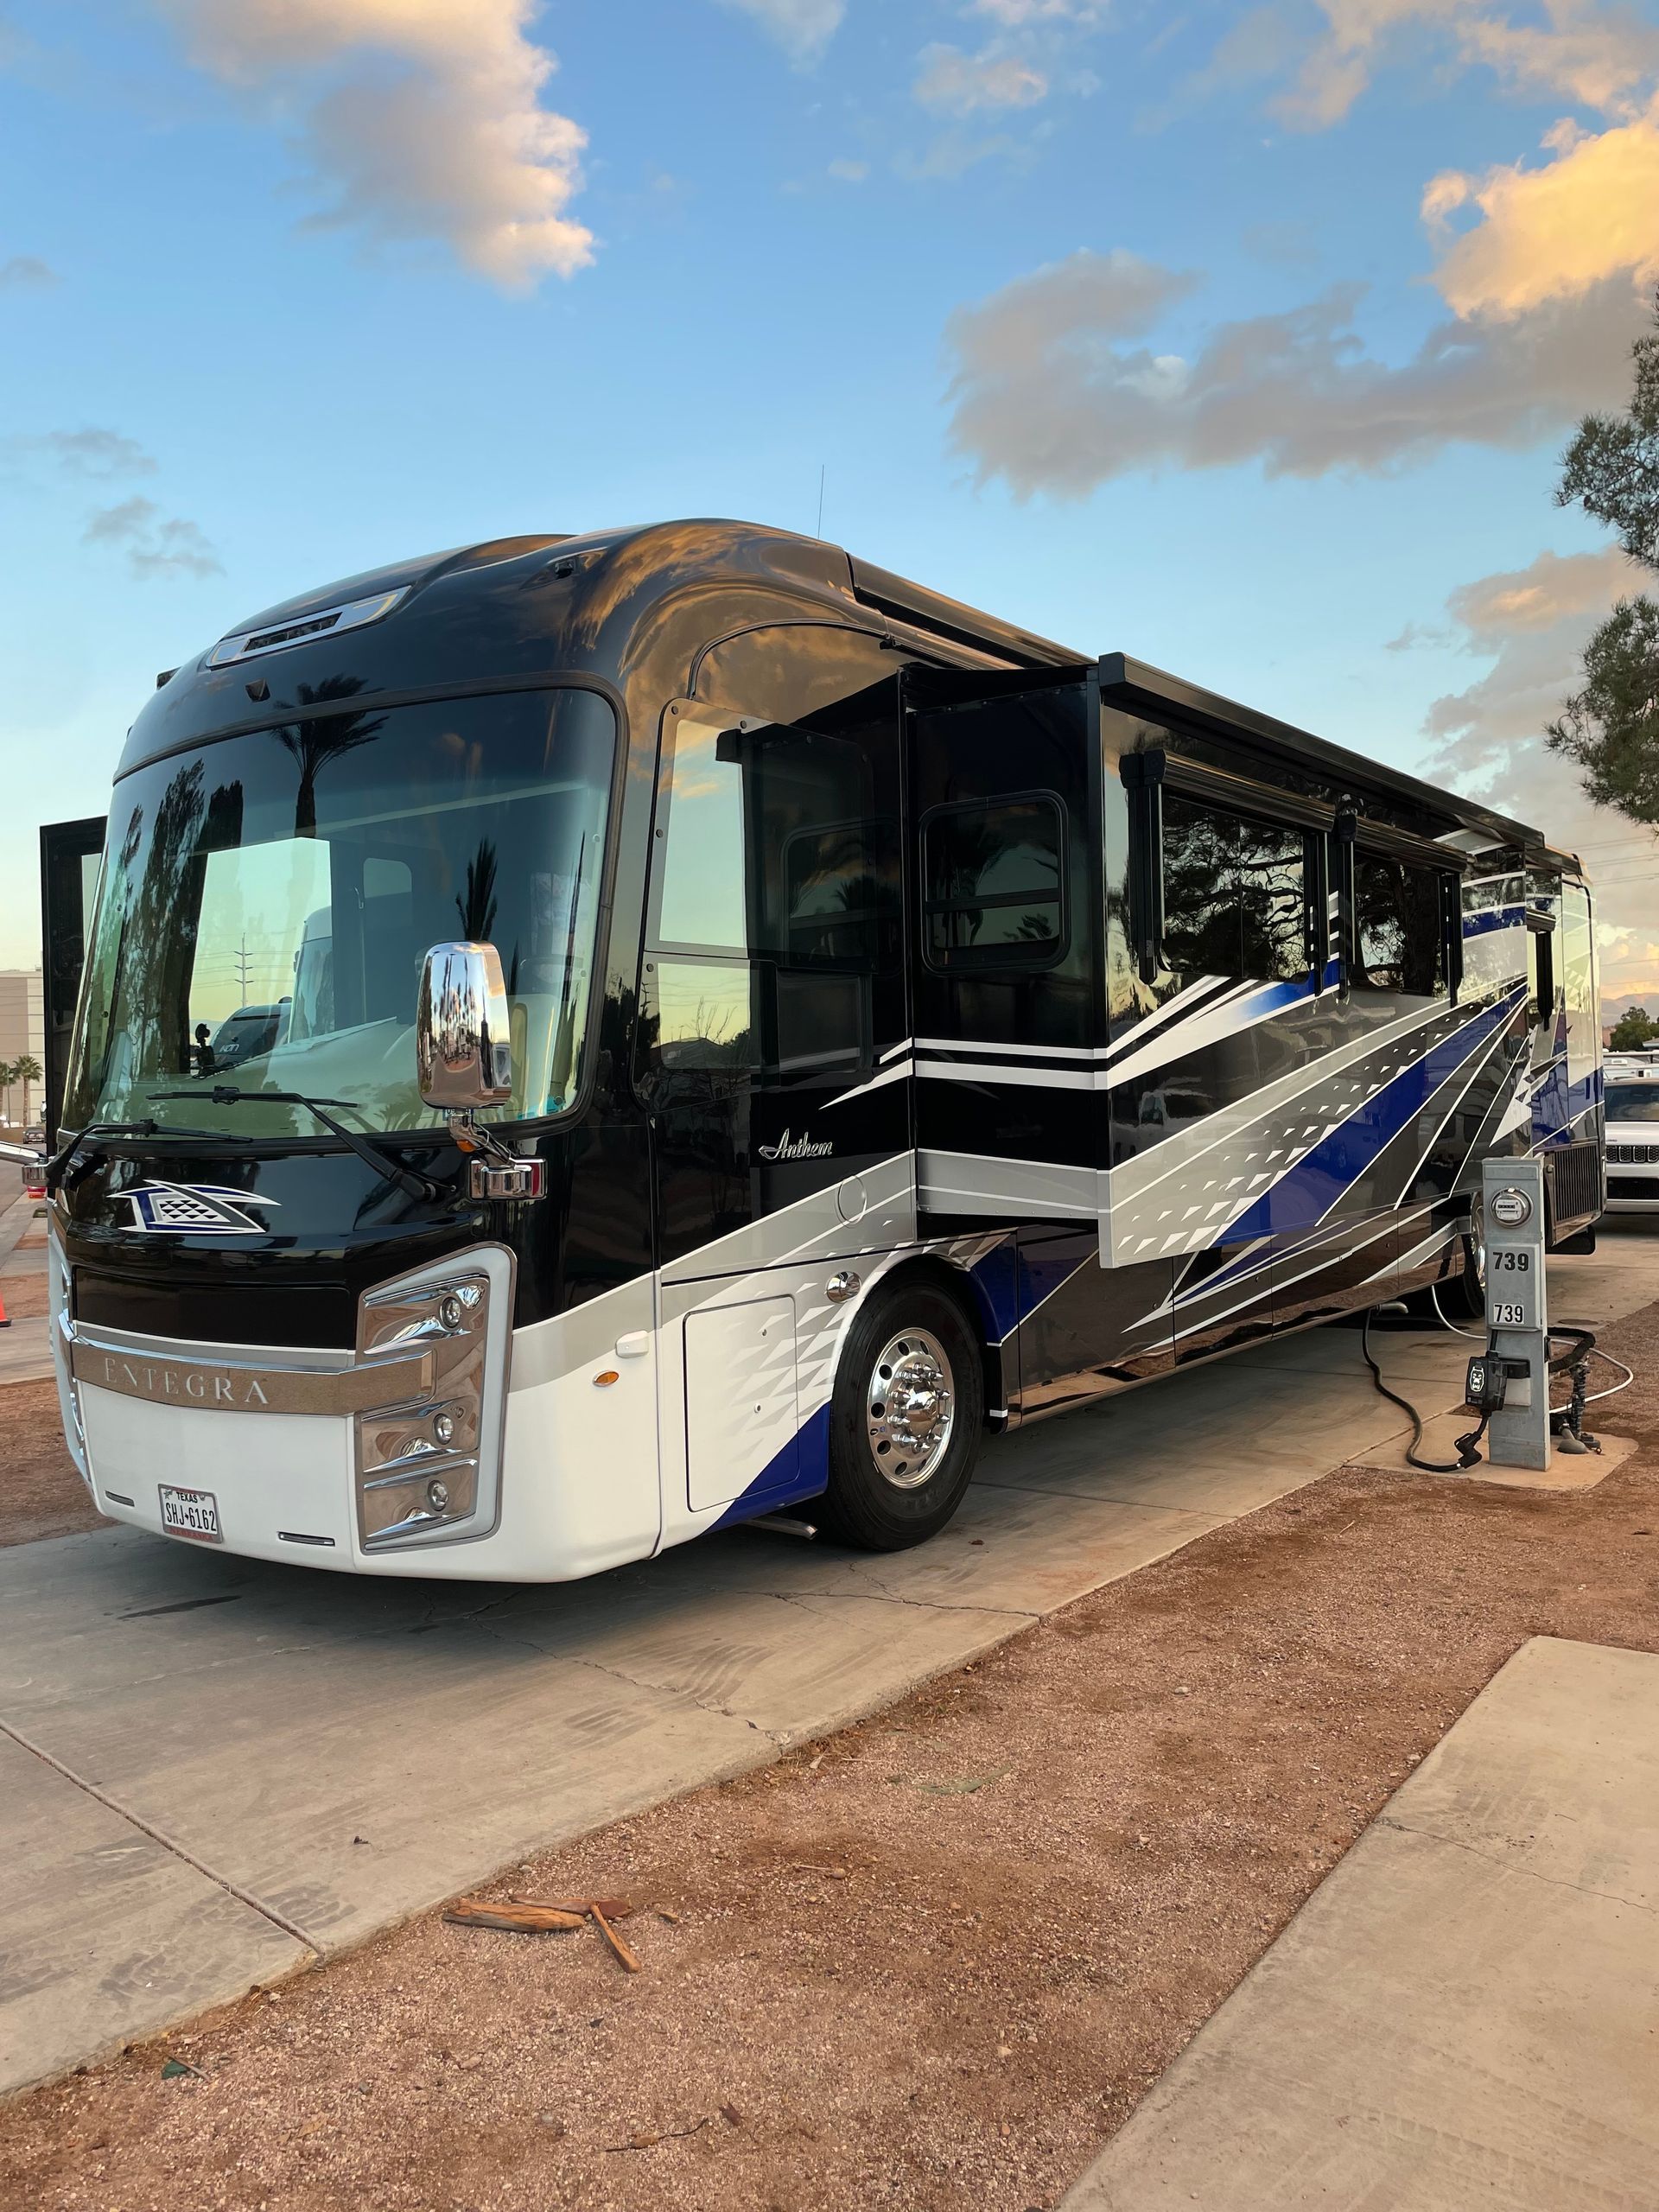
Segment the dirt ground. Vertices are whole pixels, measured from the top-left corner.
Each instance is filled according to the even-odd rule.
[[[1644,1383],[1617,1400],[1616,1427],[1645,1448],[1596,1490],[1558,1496],[1471,1482],[1344,1471],[1074,1605],[876,1719],[737,1782],[702,1789],[521,1868],[494,1891],[543,1897],[625,1894],[642,1973],[626,1974],[593,1931],[531,1937],[456,1927],[432,1914],[344,1959],[7,2107],[0,2116],[0,2203],[10,2212],[266,2207],[268,2212],[826,2212],[871,2206],[1003,2212],[1051,2206],[1426,1752],[1522,1640],[1538,1633],[1659,1649],[1659,1387]],[[1658,1306],[1608,1332],[1609,1348],[1646,1358]]]
[[[0,1271],[0,1300],[9,1319],[23,1319],[44,1316],[48,1309],[48,1286],[43,1269],[31,1268],[27,1273]]]
[[[0,1385],[0,1548],[110,1525],[94,1507],[64,1443],[55,1385],[50,1380]],[[9,1312],[13,1312],[8,1283],[0,1282]]]

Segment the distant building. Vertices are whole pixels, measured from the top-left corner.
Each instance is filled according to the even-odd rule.
[[[28,970],[0,970],[0,1062],[9,1063],[30,1056],[44,1067],[45,1055],[43,981],[40,969]],[[29,1085],[27,1105],[22,1084],[11,1086],[9,1101],[5,1093],[0,1090],[0,1119],[9,1102],[12,1121],[19,1125],[43,1113],[44,1096],[42,1085],[35,1081]]]

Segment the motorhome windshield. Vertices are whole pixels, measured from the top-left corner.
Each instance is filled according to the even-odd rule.
[[[369,1132],[437,1124],[416,1090],[414,1025],[422,958],[435,942],[489,940],[500,952],[511,1006],[514,1095],[495,1120],[556,1114],[574,1095],[589,1003],[616,728],[612,707],[596,694],[572,689],[374,709],[318,699],[306,718],[156,760],[117,785],[65,1115],[67,1125],[148,1118],[251,1137],[317,1133],[303,1108],[256,1100],[259,1091],[289,1091],[353,1102],[342,1121]],[[210,1090],[226,1077],[257,1102],[215,1109]]]

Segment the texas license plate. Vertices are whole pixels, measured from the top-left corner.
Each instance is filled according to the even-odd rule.
[[[162,1522],[164,1531],[201,1541],[219,1542],[223,1541],[215,1497],[211,1493],[159,1485]]]

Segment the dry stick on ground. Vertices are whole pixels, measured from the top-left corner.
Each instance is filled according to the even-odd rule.
[[[642,1971],[641,1962],[631,1948],[617,1933],[596,1902],[588,1907],[593,1919],[617,1958],[629,1974],[637,1974]]]
[[[491,1904],[475,1899],[458,1899],[444,1910],[444,1920],[458,1924],[519,1932],[536,1933],[578,1929],[585,1924],[583,1914],[540,1904]]]

